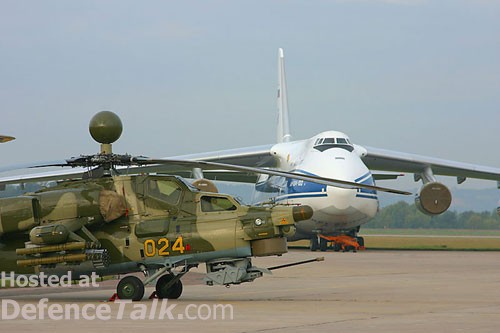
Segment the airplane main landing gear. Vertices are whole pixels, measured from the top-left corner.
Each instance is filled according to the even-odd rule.
[[[319,244],[318,237],[317,235],[313,235],[310,240],[310,250],[313,251],[317,251],[319,248]]]
[[[311,237],[310,242],[310,250],[315,251],[319,250],[323,252],[327,251],[328,247],[332,249],[336,252],[342,251],[343,252],[347,252],[351,251],[356,252],[359,250],[363,250],[365,249],[363,237],[356,236],[356,237],[345,235],[331,236],[327,236],[320,234]]]
[[[311,237],[310,242],[310,249],[311,251],[315,251],[319,250],[323,252],[327,251],[328,247],[328,242],[329,240],[323,237],[325,236],[322,235],[315,235]],[[333,243],[334,245],[335,247],[335,243]]]
[[[359,250],[365,250],[364,241],[363,237],[354,237],[346,235],[332,236],[328,236],[320,235],[320,247],[321,251],[325,251],[327,247],[328,242],[331,242],[334,251],[339,252],[337,251],[347,252],[351,251],[356,252]]]
[[[326,251],[328,247],[328,243],[327,239],[326,239],[321,236],[320,237],[320,241],[319,243],[320,251],[324,252]]]

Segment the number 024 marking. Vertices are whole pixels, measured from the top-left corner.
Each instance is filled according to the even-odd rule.
[[[183,243],[183,239],[181,235],[174,241],[172,246],[170,248],[170,241],[166,238],[161,238],[157,240],[149,239],[145,240],[144,245],[144,252],[145,256],[150,257],[157,255],[162,256],[169,256],[171,252],[167,250],[169,250],[183,254],[185,250]]]

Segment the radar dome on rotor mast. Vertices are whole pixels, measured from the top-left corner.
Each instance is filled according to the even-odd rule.
[[[101,154],[112,154],[112,144],[120,138],[123,128],[122,123],[119,117],[114,113],[110,111],[101,111],[92,117],[89,124],[89,131],[93,139],[101,144]]]

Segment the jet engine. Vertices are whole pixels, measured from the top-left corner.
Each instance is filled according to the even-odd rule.
[[[443,213],[450,207],[452,199],[451,193],[449,189],[443,184],[438,182],[430,182],[423,185],[421,189],[415,198],[415,203],[418,209],[425,214],[430,215],[438,215]]]

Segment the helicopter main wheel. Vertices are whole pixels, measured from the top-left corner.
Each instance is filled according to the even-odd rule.
[[[140,279],[135,276],[126,276],[118,282],[117,291],[117,295],[119,299],[129,299],[133,301],[139,301],[143,298],[145,290],[144,285]]]
[[[165,299],[163,298],[172,299],[178,299],[181,295],[183,290],[183,286],[180,280],[177,281],[172,285],[168,287],[167,286],[174,278],[174,276],[170,274],[167,274],[160,277],[157,282],[156,287],[156,294],[159,299]]]

